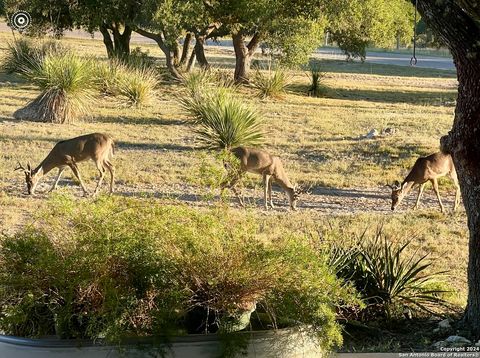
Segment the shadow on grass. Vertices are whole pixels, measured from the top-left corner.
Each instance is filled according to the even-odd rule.
[[[144,150],[155,151],[153,150],[161,151],[165,150],[179,152],[186,152],[191,151],[199,149],[195,147],[166,143],[138,143],[123,141],[115,141],[116,147],[120,149],[133,150]]]
[[[91,122],[95,122],[113,124],[125,124],[148,125],[173,125],[177,126],[189,124],[187,121],[179,120],[169,120],[161,118],[155,117],[143,117],[117,116],[97,116],[87,121]]]
[[[340,73],[365,74],[389,76],[408,77],[433,78],[456,78],[456,71],[423,68],[397,65],[388,65],[365,62],[364,63],[358,62],[352,62],[323,59],[319,59],[317,60],[320,65],[323,72]]]
[[[384,103],[404,103],[418,105],[445,106],[454,106],[457,95],[457,90],[452,90],[439,92],[419,91],[392,91],[357,89],[334,88],[325,86],[323,94],[316,98],[343,99],[357,101],[366,101]],[[293,84],[288,86],[288,91],[292,94],[307,97],[309,86],[305,84]]]

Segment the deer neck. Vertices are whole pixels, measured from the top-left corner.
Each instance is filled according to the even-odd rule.
[[[47,174],[49,172],[56,167],[49,158],[49,156],[47,156],[32,172],[32,174],[36,176],[40,176],[40,177]]]
[[[410,190],[411,190],[415,183],[414,181],[409,181],[405,180],[402,184],[402,190],[404,194],[404,195],[408,194]]]

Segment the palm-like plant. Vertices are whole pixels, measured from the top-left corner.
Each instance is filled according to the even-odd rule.
[[[380,311],[390,318],[395,307],[404,306],[414,306],[429,313],[436,307],[449,305],[442,297],[447,291],[435,285],[437,277],[444,272],[431,273],[427,271],[433,262],[427,260],[428,255],[417,256],[416,252],[406,257],[405,252],[410,243],[398,244],[391,243],[386,236],[382,236],[380,228],[374,237],[369,239],[362,235],[357,246],[349,249],[331,248],[330,263],[339,276],[352,283],[362,295],[372,313]]]
[[[282,98],[285,94],[288,87],[290,83],[290,79],[284,69],[273,69],[269,68],[266,72],[263,72],[259,69],[257,69],[251,81],[252,85],[258,90],[258,94],[260,98],[264,99],[268,97],[273,98]]]
[[[87,113],[90,107],[89,104],[91,100],[92,90],[94,86],[92,75],[92,66],[89,60],[83,59],[70,52],[61,54],[49,53],[41,61],[31,60],[28,64],[20,68],[22,75],[38,86],[42,90],[41,94],[24,108],[17,110],[14,114],[14,118],[38,121],[60,123],[71,122],[77,118]]]
[[[326,90],[325,86],[322,83],[323,79],[325,75],[321,69],[320,65],[316,62],[312,62],[309,64],[310,80],[311,82],[308,91],[308,95],[315,97],[320,97],[325,94]]]
[[[261,129],[261,119],[257,112],[253,110],[234,96],[230,90],[225,88],[220,88],[215,90],[213,89],[206,93],[198,93],[192,97],[188,95],[181,98],[182,107],[191,115],[195,123],[199,126],[195,131],[197,135],[199,142],[211,149],[220,148],[231,148],[242,145],[257,145],[263,143],[263,133]]]

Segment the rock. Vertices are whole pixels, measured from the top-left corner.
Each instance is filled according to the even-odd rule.
[[[438,349],[442,347],[446,347],[448,344],[444,341],[439,341],[432,344],[432,347],[438,350]]]
[[[378,136],[378,131],[375,129],[373,129],[369,131],[364,137],[364,138],[369,139],[371,139]]]
[[[471,341],[466,338],[461,336],[453,335],[454,336],[449,336],[445,341],[446,343],[451,344],[471,345]]]
[[[442,329],[450,329],[451,327],[450,322],[451,324],[450,318],[449,320],[448,318],[443,320],[438,323],[438,327]]]

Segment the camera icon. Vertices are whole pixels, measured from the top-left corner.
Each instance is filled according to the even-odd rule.
[[[12,28],[21,31],[25,30],[31,23],[31,18],[30,14],[26,11],[16,11],[10,18],[10,24]]]

